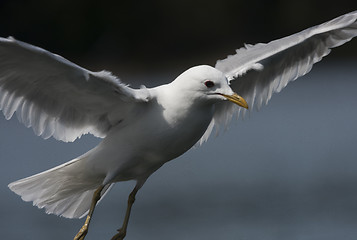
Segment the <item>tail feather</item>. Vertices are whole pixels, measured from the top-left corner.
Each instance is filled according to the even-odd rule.
[[[81,162],[85,158],[79,158],[43,172],[14,182],[8,185],[11,190],[20,196],[25,201],[32,201],[35,206],[46,209],[46,213],[59,215],[68,218],[80,218],[86,215],[90,207],[93,195],[96,189],[102,184],[103,178],[99,177],[93,177],[89,178],[79,171]],[[101,194],[101,200],[112,184],[107,184]]]

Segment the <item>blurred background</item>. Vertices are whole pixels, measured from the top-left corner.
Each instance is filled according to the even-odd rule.
[[[122,78],[134,74],[162,73],[163,69],[169,72],[173,70],[180,72],[190,66],[204,63],[213,65],[217,59],[223,59],[245,43],[267,42],[296,32],[354,10],[356,6],[355,1],[342,0],[332,6],[324,1],[301,0],[297,1],[276,1],[254,0],[250,1],[232,0],[213,1],[201,0],[195,1],[189,0],[159,1],[98,1],[88,0],[68,1],[56,0],[52,1],[42,0],[33,1],[19,0],[1,0],[0,5],[0,36],[12,36],[18,39],[49,50],[64,56],[79,64],[94,70],[106,68],[116,73]],[[353,56],[357,46],[349,46],[349,48],[341,49],[333,55],[346,55]]]
[[[244,120],[233,123],[227,132],[165,165],[152,176],[138,194],[129,226],[127,239],[242,239],[246,240],[293,239],[355,239],[357,235],[357,113],[356,109],[357,97],[357,41],[355,40],[335,50],[306,76],[291,84],[279,94],[274,96],[268,106]],[[245,43],[266,42],[289,35],[356,9],[356,2],[340,0],[334,5],[325,1],[253,1],[228,0],[212,1],[72,1],[37,1],[1,0],[0,5],[0,37],[12,36],[20,40],[45,48],[91,70],[109,70],[134,87],[143,84],[151,86],[170,81],[189,67],[200,64],[214,65],[217,59],[223,59]],[[15,117],[8,122],[0,116],[0,158],[3,165],[0,169],[0,227],[3,239],[72,239],[84,220],[70,220],[50,215],[24,202],[7,188],[7,184],[63,163],[87,151],[101,140],[90,136],[85,136],[73,143],[62,143],[52,139],[44,140],[34,135],[32,131],[20,125]],[[126,206],[126,199],[135,183],[118,183],[97,208],[87,240],[110,239],[121,224]]]

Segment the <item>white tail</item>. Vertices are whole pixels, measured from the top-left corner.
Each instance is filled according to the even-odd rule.
[[[89,209],[94,191],[102,184],[103,179],[97,178],[89,178],[80,173],[80,168],[79,164],[85,157],[83,156],[43,172],[14,182],[8,185],[11,190],[22,197],[23,201],[32,201],[34,205],[40,208],[45,208],[46,213],[56,214],[68,218],[80,218],[86,215]],[[101,195],[103,199],[103,195],[110,189],[111,184],[107,184],[103,190]]]

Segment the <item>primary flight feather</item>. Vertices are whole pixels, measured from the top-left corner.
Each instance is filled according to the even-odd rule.
[[[215,67],[203,65],[190,68],[170,83],[152,88],[133,89],[108,72],[91,72],[55,54],[12,38],[0,38],[0,108],[8,120],[15,114],[26,127],[32,127],[36,134],[45,138],[53,137],[66,142],[73,141],[87,133],[103,138],[100,144],[83,155],[64,164],[49,170],[9,184],[10,189],[21,196],[23,200],[30,201],[47,212],[70,218],[77,218],[87,215],[86,222],[74,239],[84,239],[96,204],[116,181],[136,180],[137,184],[129,197],[128,207],[123,226],[112,239],[124,239],[132,205],[136,194],[149,176],[166,162],[179,156],[191,148],[194,144],[206,142],[214,127],[228,124],[233,115],[238,115],[243,111],[267,104],[273,93],[281,91],[288,83],[309,72],[314,64],[322,59],[333,48],[341,45],[357,36],[357,12],[355,11],[301,32],[266,44],[247,45],[228,58],[217,62]]]

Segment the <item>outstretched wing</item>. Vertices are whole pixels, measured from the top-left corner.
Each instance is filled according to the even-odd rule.
[[[105,137],[107,132],[114,126],[126,119],[135,104],[149,100],[148,92],[144,89],[132,89],[120,82],[117,78],[107,71],[97,72],[92,72],[78,66],[62,57],[26,43],[18,41],[11,38],[0,38],[0,109],[9,120],[16,111],[18,119],[28,127],[32,127],[36,134],[45,138],[53,137],[63,141],[73,141],[83,134],[90,133],[99,137]]]
[[[217,62],[215,67],[223,72],[227,77],[233,90],[243,97],[247,102],[250,109],[257,108],[267,103],[271,98],[273,93],[281,91],[288,83],[309,72],[314,64],[319,61],[331,51],[331,48],[337,47],[347,42],[357,35],[357,11],[335,18],[330,21],[284,38],[273,41],[266,44],[261,43],[254,45],[246,45],[244,48],[238,49],[236,54]],[[223,123],[226,124],[231,120],[232,116],[246,110],[225,102],[216,106],[214,119],[210,127],[201,140],[201,142],[207,139],[214,125]]]

